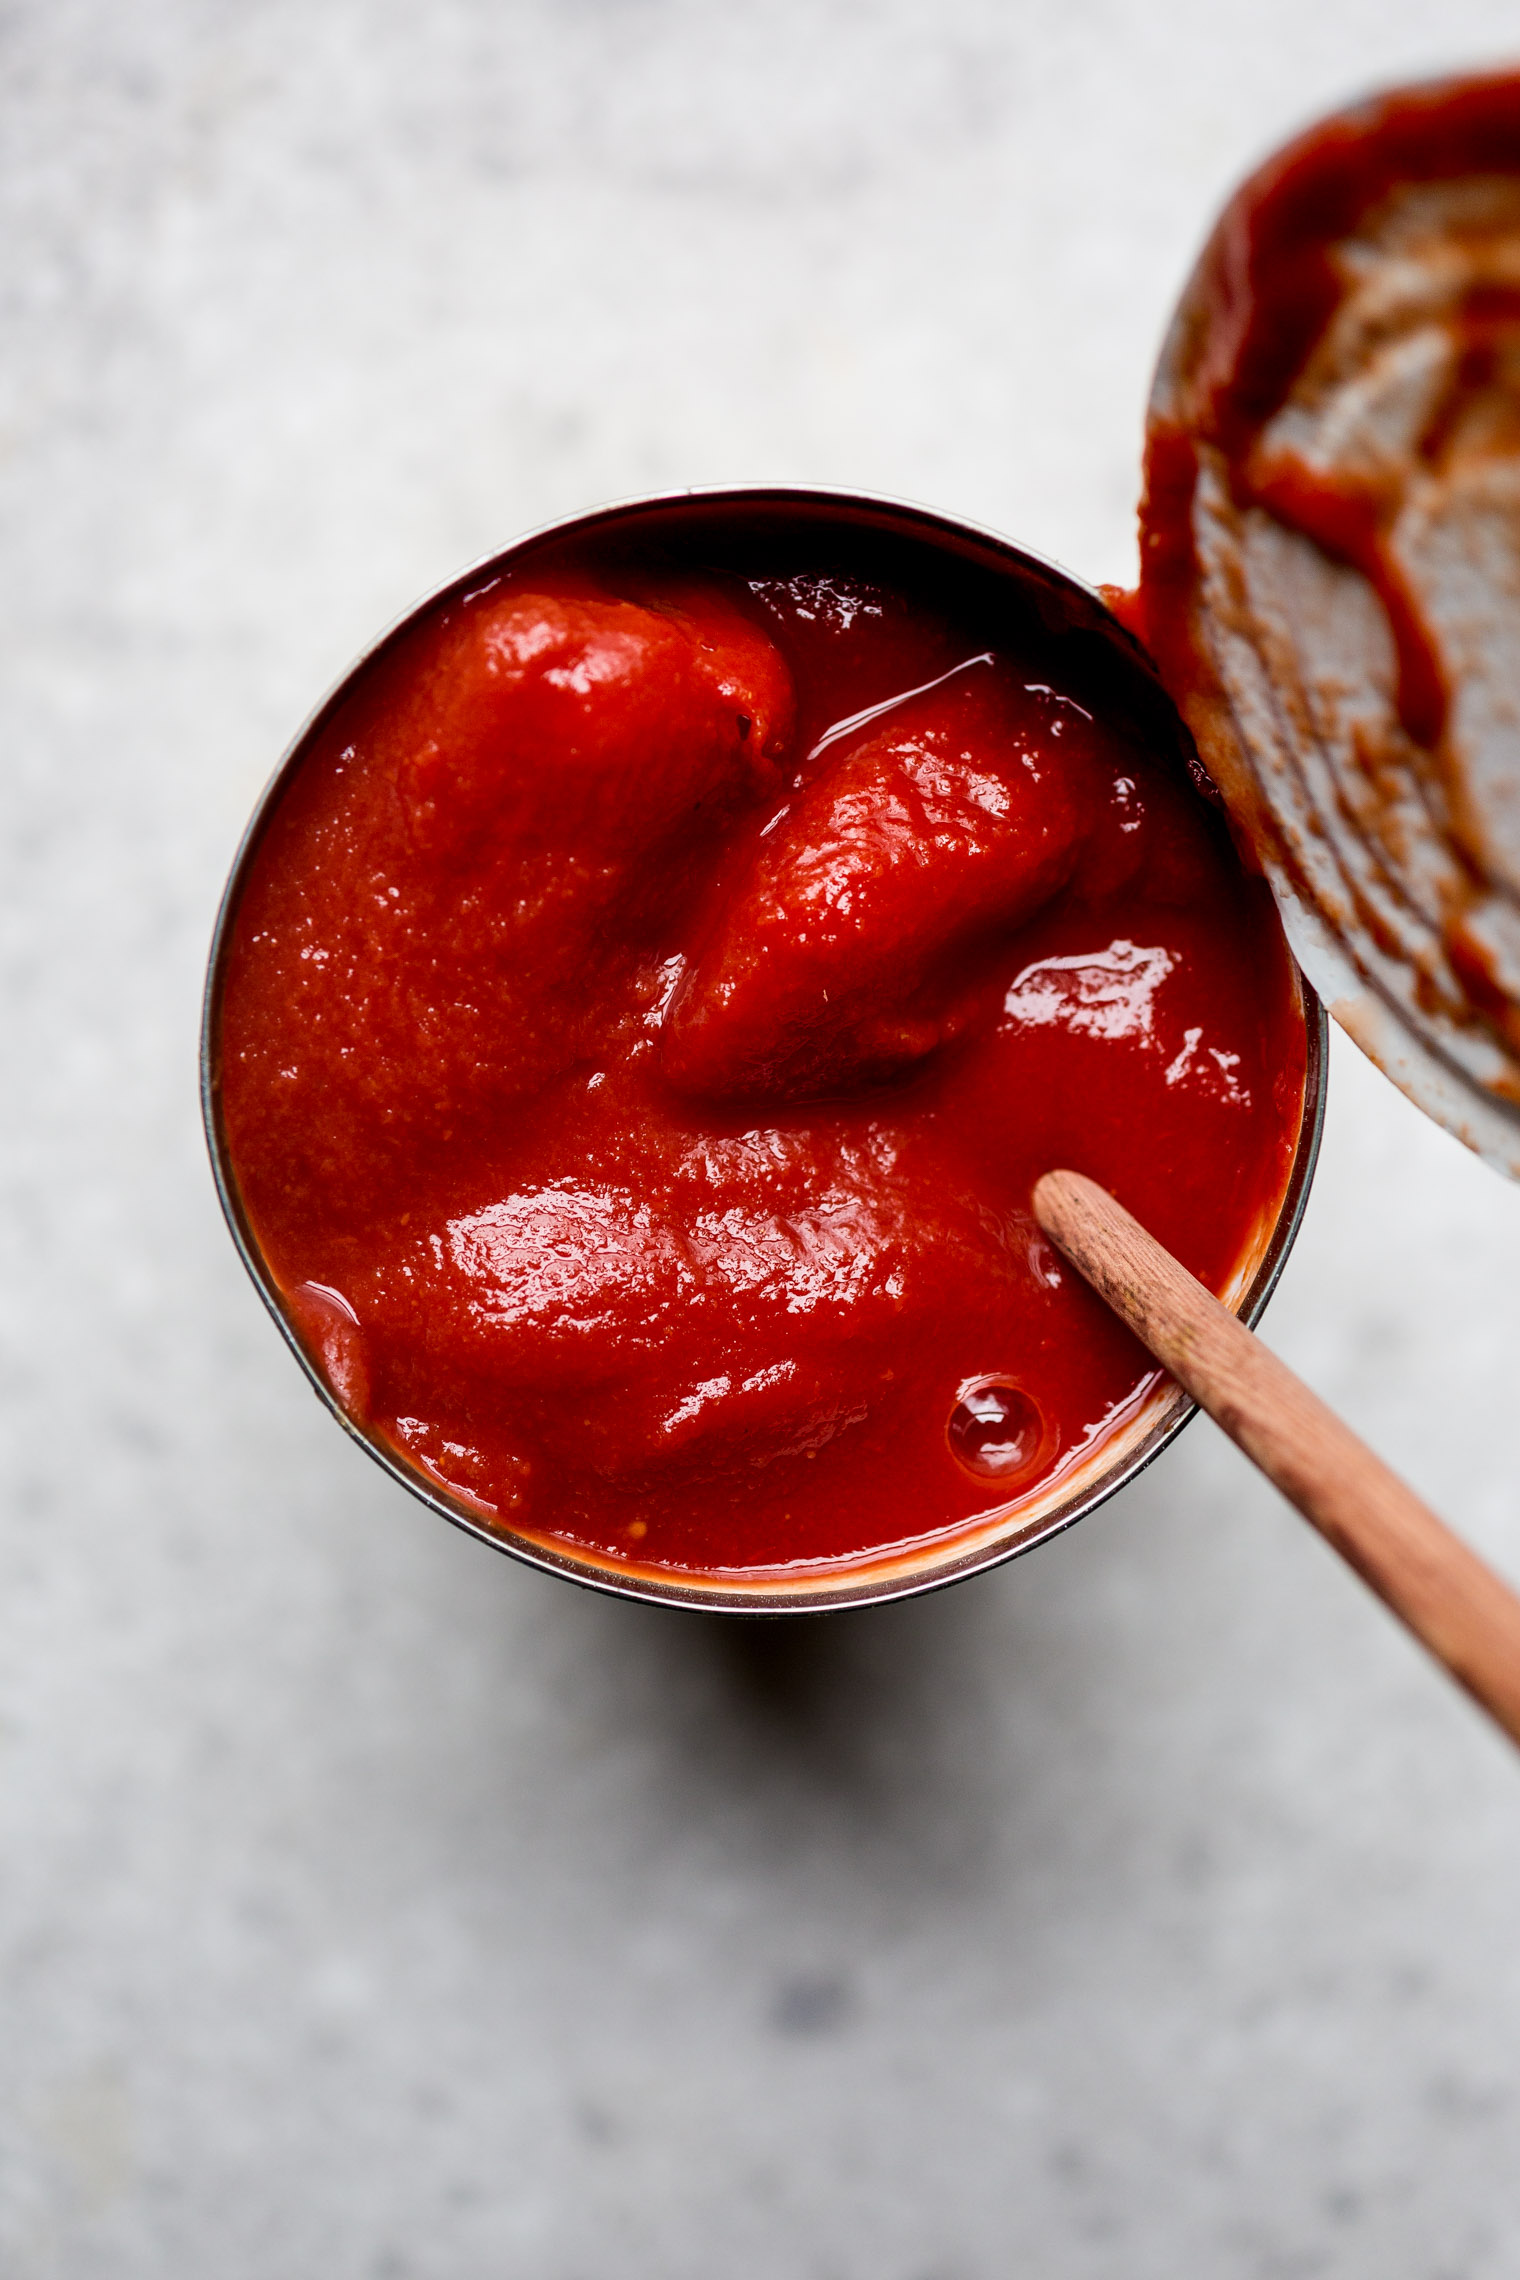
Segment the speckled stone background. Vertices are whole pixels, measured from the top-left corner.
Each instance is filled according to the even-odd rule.
[[[507,0],[13,0],[0,11],[0,545],[3,549],[4,1517],[0,1604],[0,2271],[11,2280],[1254,2280],[1511,2280],[1520,2269],[1520,1764],[1206,1425],[1098,1518],[1013,1569],[928,1603],[809,1626],[743,1627],[619,1607],[523,1571],[433,1521],[342,1441],[279,1346],[220,1228],[197,1129],[193,1062],[200,970],[221,878],[247,809],[291,728],[357,645],[424,588],[535,520],[634,489],[727,479],[812,479],[903,492],[993,523],[1097,578],[1129,575],[1141,408],[1159,333],[1211,211],[1238,172],[1305,116],[1374,82],[1504,52],[1520,28],[1507,0]],[[1270,1337],[1498,1563],[1520,1576],[1520,1200],[1340,1048],[1323,1169]]]

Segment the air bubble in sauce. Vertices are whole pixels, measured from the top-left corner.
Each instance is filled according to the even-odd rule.
[[[954,1458],[970,1475],[991,1480],[1005,1480],[1026,1470],[1040,1454],[1044,1437],[1044,1422],[1037,1406],[1023,1390],[1009,1381],[986,1377],[963,1385],[947,1425],[947,1440]]]

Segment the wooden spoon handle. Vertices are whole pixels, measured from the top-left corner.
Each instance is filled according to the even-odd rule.
[[[1063,1170],[1048,1174],[1034,1187],[1034,1209],[1045,1231],[1151,1352],[1518,1744],[1520,1740],[1520,1599],[1401,1482],[1298,1378],[1101,1187],[1083,1175]]]

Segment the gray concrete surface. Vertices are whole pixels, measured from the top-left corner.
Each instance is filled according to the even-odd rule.
[[[289,730],[355,646],[422,588],[536,519],[635,488],[731,478],[811,478],[912,494],[994,523],[1097,577],[1129,573],[1141,404],[1158,333],[1214,203],[1249,159],[1306,114],[1367,84],[1512,47],[1514,9],[1480,0],[1173,1],[563,0],[547,4],[14,0],[0,11],[0,574],[3,578],[4,1520],[0,1546],[0,2270],[8,2280],[774,2280],[1298,2280],[1509,2280],[1520,2271],[1520,1766],[1208,1428],[1058,1546],[935,1602],[808,1627],[732,1627],[600,1604],[455,1537],[343,1444],[277,1344],[218,1224],[195,1123],[194,1034],[203,945],[239,823]],[[1318,1193],[1269,1328],[1276,1343],[1511,1574],[1520,1575],[1520,1201],[1342,1051]]]

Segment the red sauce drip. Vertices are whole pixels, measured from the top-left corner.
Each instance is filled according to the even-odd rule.
[[[1282,1197],[1301,1118],[1306,1033],[1272,903],[1189,784],[1176,739],[1095,650],[982,593],[955,598],[935,561],[833,569],[801,526],[786,566],[635,572],[608,559],[543,559],[432,611],[379,658],[309,741],[248,866],[226,969],[219,1048],[223,1123],[250,1224],[312,1354],[351,1413],[487,1520],[661,1568],[717,1573],[846,1559],[959,1528],[1070,1465],[1157,1381],[1147,1357],[1042,1239],[1028,1197],[1043,1170],[1069,1164],[1104,1181],[1214,1288],[1223,1289]]]
[[[1422,610],[1388,544],[1390,526],[1399,502],[1382,487],[1332,479],[1295,463],[1274,469],[1252,481],[1241,473],[1235,489],[1241,500],[1264,507],[1286,526],[1313,540],[1325,554],[1357,570],[1379,596],[1393,637],[1397,667],[1396,705],[1401,726],[1415,742],[1434,750],[1444,730],[1449,697],[1440,661]]]

